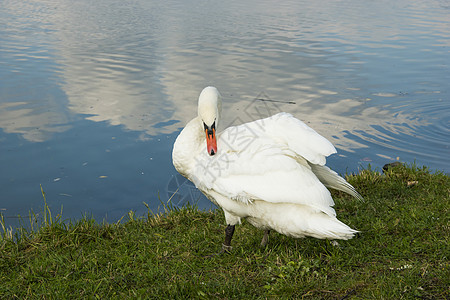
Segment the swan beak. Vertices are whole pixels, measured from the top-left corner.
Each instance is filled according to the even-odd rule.
[[[205,129],[206,136],[207,148],[208,154],[212,156],[213,155],[216,153],[217,153],[217,145],[215,132],[215,128],[211,128],[213,129]]]

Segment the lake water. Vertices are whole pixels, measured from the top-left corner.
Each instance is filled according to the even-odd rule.
[[[1,0],[0,9],[0,209],[8,224],[15,224],[17,215],[26,216],[32,208],[37,213],[43,206],[41,184],[54,215],[62,208],[64,218],[79,219],[85,212],[99,220],[114,222],[131,210],[140,215],[147,211],[144,202],[154,211],[178,189],[171,201],[175,205],[196,200],[202,209],[212,205],[177,174],[171,163],[172,145],[181,128],[196,115],[196,101],[203,86],[214,85],[221,91],[224,102],[224,124],[237,124],[284,111],[290,112],[330,140],[339,152],[328,160],[328,165],[340,173],[355,172],[369,164],[379,169],[386,163],[397,161],[424,164],[435,170],[450,171],[450,69],[450,6],[448,1],[371,1],[367,0],[331,1],[251,1],[61,0]]]

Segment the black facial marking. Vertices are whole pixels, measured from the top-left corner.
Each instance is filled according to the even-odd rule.
[[[214,121],[210,129],[209,127],[208,127],[205,122],[203,122],[204,128],[204,130],[211,130],[212,132],[212,129],[215,129],[215,121]]]
[[[215,121],[214,121],[210,129],[203,121],[204,129],[206,132],[207,130],[207,135],[212,137],[214,133],[213,130],[215,130]]]

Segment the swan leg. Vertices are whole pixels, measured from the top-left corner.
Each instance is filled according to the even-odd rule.
[[[235,225],[228,225],[225,230],[225,238],[224,242],[222,246],[222,252],[230,253],[232,249],[231,244],[231,240],[233,236],[235,228]]]
[[[231,244],[231,240],[234,233],[235,227],[235,225],[227,225],[226,229],[225,230],[225,239],[221,249],[218,253],[207,255],[206,258],[211,258],[215,257],[224,253],[228,253],[227,254],[231,253],[232,248]]]
[[[217,255],[220,255],[224,253],[231,253],[232,249],[231,242],[235,229],[235,225],[240,223],[240,217],[238,217],[230,213],[226,210],[224,208],[225,219],[227,226],[225,229],[225,238],[220,251],[216,254],[214,254],[207,257],[213,257]]]
[[[266,247],[269,237],[270,230],[264,230],[264,235],[262,239],[261,244],[260,244],[262,248]]]

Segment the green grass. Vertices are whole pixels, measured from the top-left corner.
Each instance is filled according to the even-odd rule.
[[[449,299],[450,274],[449,269],[449,199],[450,185],[449,176],[441,173],[430,173],[426,168],[402,167],[391,169],[384,174],[366,170],[348,179],[366,199],[362,203],[341,193],[334,193],[339,219],[362,232],[353,240],[339,242],[339,247],[332,246],[329,241],[310,238],[296,240],[273,232],[266,248],[260,249],[259,244],[263,233],[246,222],[237,227],[232,243],[234,247],[232,254],[206,258],[219,250],[224,237],[225,222],[221,211],[202,212],[193,207],[168,208],[166,213],[138,218],[130,211],[127,221],[114,224],[99,224],[89,218],[76,221],[62,222],[61,214],[52,217],[46,207],[45,218],[33,231],[20,228],[13,232],[0,227],[0,298],[52,298],[56,299],[77,298],[156,298],[161,299],[184,298],[236,298],[240,299],[263,298],[341,299]]]

